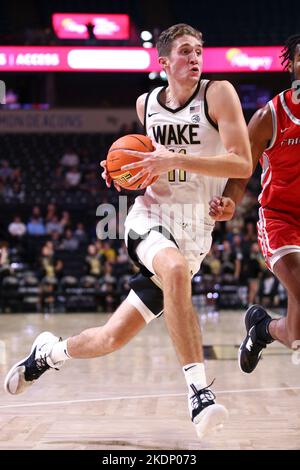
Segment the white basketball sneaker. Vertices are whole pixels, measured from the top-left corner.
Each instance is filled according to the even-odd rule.
[[[228,418],[228,410],[222,405],[215,403],[215,395],[208,387],[198,390],[192,383],[191,387],[193,392],[188,398],[188,405],[190,414],[192,421],[195,426],[197,434],[200,439],[212,431],[214,431],[222,428],[224,423]]]
[[[50,368],[58,370],[65,361],[61,361],[54,364],[50,357],[51,352],[54,344],[62,340],[49,332],[44,332],[38,335],[33,344],[29,355],[21,360],[13,366],[7,374],[4,383],[4,388],[7,393],[14,395],[19,394],[24,392],[45,372]]]

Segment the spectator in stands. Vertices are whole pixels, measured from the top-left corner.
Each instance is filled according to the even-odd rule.
[[[210,251],[206,257],[203,262],[202,269],[202,270],[205,274],[209,274],[213,275],[216,280],[218,279],[221,273],[221,269],[220,252],[216,243],[213,243]]]
[[[231,242],[233,250],[238,256],[242,262],[244,249],[243,246],[243,239],[240,233],[233,233],[232,236],[232,242]]]
[[[59,281],[65,275],[64,270],[64,264],[62,260],[58,258],[59,259],[55,259],[55,276]]]
[[[84,224],[80,222],[78,222],[75,229],[74,234],[75,238],[79,241],[80,244],[86,244],[88,241],[88,239]]]
[[[8,160],[3,160],[1,161],[0,172],[0,178],[5,182],[12,179],[13,171],[14,170],[10,167],[9,162]]]
[[[45,228],[43,220],[41,216],[41,212],[39,206],[34,206],[36,207],[33,207],[31,219],[29,221],[27,225],[27,229],[28,235],[36,236],[40,236],[45,235]]]
[[[106,241],[104,241],[102,247],[101,254],[103,254],[107,262],[108,261],[110,263],[114,263],[116,259],[117,255],[116,251],[110,244],[110,242]]]
[[[243,262],[242,273],[242,279],[248,286],[248,305],[255,303],[257,294],[259,289],[260,279],[262,275],[262,263],[263,259],[260,253],[259,247],[257,242],[253,242],[250,246],[250,251],[249,255],[244,256]]]
[[[71,227],[71,220],[70,213],[67,211],[63,211],[62,214],[60,221],[61,222],[59,222],[63,229],[70,227]]]
[[[32,211],[31,216],[37,218],[42,219],[41,211],[40,207],[36,205],[32,207]]]
[[[117,293],[115,289],[115,284],[114,284],[110,282],[106,282],[101,286],[100,291],[102,292],[104,301],[104,308],[105,312],[113,312],[115,306],[118,302],[117,295],[116,296]]]
[[[53,232],[57,232],[60,234],[62,234],[63,230],[62,226],[59,221],[57,216],[55,215],[51,217],[53,218],[52,219],[48,219],[48,221],[46,224],[46,233],[51,235]]]
[[[53,244],[54,250],[56,251],[60,249],[61,243],[61,232],[55,231],[54,230],[51,234],[51,241]]]
[[[77,167],[79,164],[79,157],[76,152],[72,148],[68,148],[62,158],[60,162],[63,167],[71,168],[72,167]]]
[[[257,236],[256,221],[251,219],[252,220],[246,219],[244,223],[243,238],[243,246],[244,254],[250,256],[251,247],[253,243],[257,241]]]
[[[259,291],[259,303],[266,307],[273,307],[279,305],[279,290],[278,292],[279,283],[278,279],[273,275],[271,271],[265,270],[263,274],[262,273],[262,278],[260,282]]]
[[[88,253],[86,257],[87,269],[88,274],[95,277],[99,278],[101,274],[102,269],[102,265],[103,259],[102,261],[101,256],[97,251],[96,247],[93,243],[88,246]]]
[[[117,260],[116,258],[117,263],[126,263],[129,261],[128,252],[124,241],[122,241],[121,245],[118,250],[117,255]]]
[[[72,251],[74,251],[78,249],[79,244],[78,240],[74,237],[72,230],[69,228],[67,228],[64,233],[64,237],[62,240],[60,247],[61,250]]]
[[[244,196],[243,201],[242,199],[241,204],[238,208],[239,213],[249,218],[252,217],[252,212],[254,209],[254,216],[256,220],[257,214],[257,196],[252,192],[248,189],[247,189]]]
[[[225,237],[229,240],[234,237],[235,234],[239,234],[243,232],[244,228],[244,216],[241,216],[243,215],[237,213],[235,217],[230,220],[226,222],[225,228],[227,236]]]
[[[47,209],[45,218],[45,222],[48,223],[50,221],[52,221],[53,217],[57,217],[57,209],[55,204],[51,203],[50,202],[47,206]]]
[[[42,277],[48,277],[50,278],[55,277],[54,257],[54,253],[53,249],[51,249],[49,245],[44,245],[42,248],[41,255],[40,264],[42,272],[41,271]]]
[[[63,273],[63,262],[59,259],[55,259],[55,254],[52,243],[47,242],[42,248],[41,255],[40,263],[41,273],[41,277],[54,278],[58,278],[62,277]]]
[[[70,189],[77,188],[81,180],[82,175],[78,168],[74,166],[75,167],[71,167],[65,176],[65,187],[66,189]]]
[[[220,246],[220,250],[221,272],[224,278],[224,282],[232,282],[237,283],[239,279],[241,270],[241,260],[233,250],[230,244],[227,240],[224,240],[223,245]]]
[[[111,263],[107,261],[108,262],[105,262],[104,268],[103,279],[104,283],[109,283],[114,284],[116,283],[116,279],[112,274],[113,268]]]
[[[4,195],[5,201],[8,203],[16,203],[21,204],[19,203],[24,203],[25,199],[25,193],[20,184],[17,180],[12,183],[13,184],[6,187]]]
[[[54,245],[52,241],[53,240],[48,240],[45,242],[45,246],[49,247],[49,249],[50,249],[53,254],[55,250],[54,249]]]
[[[111,263],[107,262],[106,261],[104,268],[104,274],[102,278],[102,284],[100,289],[101,291],[104,295],[104,306],[106,311],[109,312],[113,311],[113,309],[115,305],[115,303],[118,303],[118,299],[116,297],[116,279],[112,274],[112,267]]]
[[[249,221],[245,221],[245,230],[244,237],[243,235],[244,240],[251,242],[255,242],[257,239],[256,221],[252,220],[247,220]]]
[[[104,264],[106,260],[103,250],[103,241],[98,239],[97,238],[95,242],[94,243],[96,250],[97,253],[100,257],[102,265],[104,265]]]
[[[53,313],[55,311],[56,297],[56,279],[54,278],[49,278],[45,277],[41,283],[40,287],[38,304],[37,307],[38,311],[45,312],[49,312]]]
[[[8,231],[12,237],[16,237],[16,238],[20,239],[25,235],[26,231],[26,226],[22,221],[20,217],[21,216],[15,216],[13,220],[14,221],[10,223],[8,227]]]

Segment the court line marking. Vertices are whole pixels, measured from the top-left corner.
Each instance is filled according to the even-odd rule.
[[[104,401],[125,400],[139,399],[156,398],[162,398],[177,397],[186,396],[186,393],[176,393],[174,394],[136,395],[134,396],[118,396],[98,398],[56,401],[43,402],[23,403],[3,405],[0,405],[0,409],[12,408],[27,407],[46,406],[53,405],[55,406],[72,404],[83,403],[100,402]],[[293,390],[300,390],[300,386],[292,386],[290,387],[284,387],[262,388],[245,389],[225,390],[216,391],[216,395],[229,394],[256,393],[275,392]]]

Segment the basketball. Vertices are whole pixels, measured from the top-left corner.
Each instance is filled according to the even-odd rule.
[[[140,167],[128,170],[121,170],[121,167],[128,164],[137,162],[141,159],[135,156],[126,154],[126,150],[133,150],[143,152],[152,152],[154,149],[150,138],[144,135],[138,134],[129,134],[131,135],[126,135],[120,138],[113,143],[108,152],[107,159],[107,170],[112,179],[118,183],[122,188],[130,190],[138,190],[147,177],[147,174],[143,176],[138,180],[132,183],[130,183],[129,179],[137,174],[142,168]],[[152,178],[149,184],[150,185],[157,180],[158,176]]]

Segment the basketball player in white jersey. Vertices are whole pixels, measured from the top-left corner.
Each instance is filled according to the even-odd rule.
[[[140,273],[131,280],[131,292],[104,326],[92,328],[63,341],[49,332],[41,333],[34,342],[30,354],[13,366],[6,376],[5,387],[10,394],[18,394],[26,389],[49,368],[59,369],[66,359],[98,357],[110,353],[123,346],[149,322],[164,313],[164,317],[188,386],[188,405],[191,417],[200,438],[210,430],[222,425],[228,414],[223,406],[215,403],[215,397],[207,383],[205,371],[200,328],[191,300],[191,276],[198,271],[203,259],[210,248],[213,222],[209,215],[209,201],[216,194],[222,194],[228,177],[248,178],[252,170],[250,148],[246,126],[238,97],[233,87],[226,81],[210,82],[201,79],[203,42],[201,33],[189,25],[178,24],[162,32],[157,44],[159,61],[168,77],[168,86],[156,89],[139,97],[137,101],[137,114],[155,143],[155,151],[147,154],[137,153],[141,160],[138,164],[142,169],[135,179],[145,174],[160,176],[144,195],[138,197],[125,223],[127,245],[129,254],[140,267]],[[109,187],[112,181],[106,171],[106,162],[100,162],[104,169],[103,175]],[[134,165],[127,165],[128,172]]]

